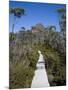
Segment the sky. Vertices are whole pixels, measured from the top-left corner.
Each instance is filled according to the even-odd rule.
[[[43,24],[45,27],[53,25],[54,26],[56,26],[56,30],[59,31],[60,31],[59,20],[59,14],[57,13],[57,9],[62,8],[66,5],[62,4],[53,4],[45,3],[41,3],[35,2],[37,3],[33,2],[35,3],[31,2],[28,2],[18,1],[10,1],[9,4],[9,8],[11,8],[20,7],[25,9],[25,14],[27,15],[20,17],[22,18],[16,19],[16,23],[15,21],[16,24],[15,25],[14,32],[19,32],[17,31],[21,30],[21,27],[25,27],[27,29],[25,30],[30,29],[31,29],[32,26],[34,26],[39,23]],[[10,30],[8,31],[12,32],[12,27],[14,20],[14,16],[10,14],[9,15],[9,28]]]

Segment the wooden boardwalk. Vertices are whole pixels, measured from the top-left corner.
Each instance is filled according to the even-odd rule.
[[[47,75],[45,67],[45,63],[43,57],[43,56],[40,51],[38,51],[39,55],[39,59],[36,66],[38,68],[35,70],[35,74],[32,81],[31,88],[38,88],[51,86],[49,84]]]

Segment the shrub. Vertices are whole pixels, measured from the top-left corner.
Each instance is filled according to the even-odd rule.
[[[26,67],[19,63],[17,63],[19,64],[15,66],[11,69],[10,74],[10,86],[11,90],[13,87],[13,89],[18,88],[27,88],[25,87],[29,88],[31,85],[32,79],[34,74],[34,70],[30,67],[26,68]]]

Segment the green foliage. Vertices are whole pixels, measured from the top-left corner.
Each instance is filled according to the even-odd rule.
[[[19,18],[23,15],[25,14],[25,10],[22,8],[17,8],[19,7],[15,8],[10,8],[9,11],[11,14],[15,14],[13,15]]]
[[[28,45],[23,45],[22,47],[22,42],[18,43],[20,42],[16,43],[16,45],[14,46],[10,45],[10,86],[11,90],[13,88],[27,88],[31,87],[31,83],[34,75],[34,72],[36,68],[36,64],[38,59],[38,55],[37,51],[33,50],[35,49],[33,45],[32,48],[30,44],[30,46]]]
[[[21,18],[21,16],[25,15],[25,11],[24,8],[21,8],[17,7],[15,8],[11,8],[9,9],[9,13],[14,15],[14,21],[12,27],[12,29],[11,40],[13,40],[13,36],[15,24],[16,18]]]
[[[33,33],[30,31],[22,31],[18,33],[17,32],[18,36],[13,35],[13,38],[16,40],[15,45],[11,45],[10,43],[10,53],[9,51],[10,55],[10,88],[20,88],[31,87],[31,83],[33,78],[34,72],[36,68],[36,64],[39,57],[38,52],[39,49],[42,53],[44,57],[46,65],[45,66],[45,67],[47,71],[49,82],[51,86],[65,85],[66,83],[66,66],[65,68],[66,64],[66,52],[65,54],[66,50],[65,41],[64,36],[60,33],[62,32],[57,32],[56,30],[52,30],[52,26],[50,29],[49,31],[49,29],[45,30],[45,28],[41,25],[37,24],[36,26],[39,30],[40,29],[37,33]],[[10,41],[11,39],[11,33],[10,35]],[[44,30],[41,30],[42,29]]]
[[[60,85],[58,86],[62,85],[65,85],[66,83],[66,66],[65,68],[66,64],[65,61],[66,63],[66,59],[64,58],[65,56],[64,55],[49,47],[49,48],[45,45],[43,45],[42,50],[46,64],[45,66],[46,66],[48,76],[52,75],[51,76],[53,77],[51,81],[51,78],[49,78],[50,85],[53,86],[55,85],[56,86]]]
[[[63,31],[63,35],[65,39],[66,32],[65,34],[66,30],[66,7],[64,8],[59,8],[57,11],[59,14],[60,19],[59,22],[61,30],[62,33]]]
[[[11,41],[16,39],[16,34],[12,33],[10,33],[9,36],[9,40]]]
[[[30,62],[29,66],[33,68],[34,69],[36,69],[36,64],[38,59],[38,55],[37,52],[34,51],[33,53],[29,53],[29,55],[27,55],[27,59],[28,58]]]
[[[33,69],[29,67],[27,68],[20,63],[19,63],[16,65],[12,68],[11,67],[10,74],[10,88],[16,89],[14,88],[27,88],[25,87],[29,88],[31,85],[32,79],[34,74]]]
[[[64,8],[59,8],[57,11],[60,13],[66,12],[66,9]]]

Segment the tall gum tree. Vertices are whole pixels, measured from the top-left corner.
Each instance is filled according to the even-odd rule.
[[[11,39],[14,32],[14,28],[16,23],[15,22],[17,18],[20,18],[25,15],[25,10],[26,9],[17,7],[15,8],[10,8],[9,11],[10,14],[13,14],[13,17],[14,21],[12,27],[12,32]]]

